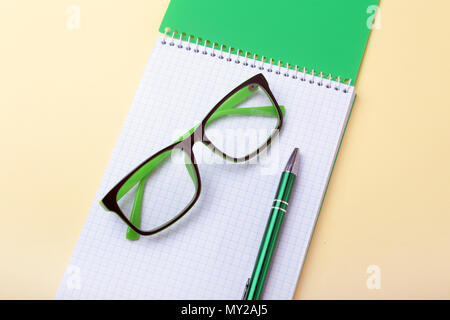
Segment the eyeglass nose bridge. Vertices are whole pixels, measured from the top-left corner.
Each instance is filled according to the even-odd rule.
[[[204,126],[200,123],[193,133],[187,137],[186,137],[177,144],[176,147],[181,149],[188,154],[193,161],[195,161],[193,150],[194,145],[198,142],[201,142],[208,146],[212,145],[212,143],[207,137],[205,134]]]

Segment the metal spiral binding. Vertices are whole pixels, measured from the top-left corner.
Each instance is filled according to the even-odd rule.
[[[225,46],[217,43],[211,43],[211,48],[207,46],[210,43],[205,39],[201,45],[202,39],[197,36],[195,43],[191,43],[191,39],[194,39],[194,36],[188,35],[185,40],[182,32],[177,39],[176,36],[178,32],[174,30],[171,35],[167,35],[170,29],[166,28],[163,38],[161,42],[164,46],[167,42],[170,46],[175,46],[180,49],[184,48],[188,51],[193,50],[194,53],[200,53],[204,55],[209,55],[231,63],[233,60],[236,65],[241,63],[244,67],[257,68],[262,71],[273,72],[278,75],[295,79],[300,79],[300,81],[329,89],[333,89],[337,91],[341,91],[345,93],[349,92],[352,79],[344,80],[339,76],[334,79],[331,74],[326,75],[320,71],[316,76],[316,72],[313,68],[309,73],[306,67],[300,68],[297,64],[291,69],[292,65],[286,62],[285,67],[279,59],[278,62],[271,58],[266,62],[267,58],[263,55],[259,61],[257,53],[252,56],[248,51],[236,50],[234,61],[232,55],[233,48],[229,47],[228,51],[224,51]],[[239,55],[243,52],[243,56]]]

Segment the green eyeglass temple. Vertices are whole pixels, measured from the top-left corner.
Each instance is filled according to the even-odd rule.
[[[119,190],[117,194],[117,202],[131,189],[138,183],[132,209],[129,220],[136,226],[140,226],[141,218],[142,203],[145,186],[149,177],[153,170],[171,154],[171,151],[160,155],[152,161],[148,163],[138,170]],[[218,110],[207,120],[206,127],[216,120],[229,115],[244,115],[270,117],[278,117],[277,110],[272,106],[251,107],[235,108],[255,92],[248,87],[245,87],[234,94],[222,104]],[[194,168],[191,163],[186,163],[187,170],[197,189],[198,183]],[[130,240],[138,240],[140,235],[128,226],[126,234],[126,238]],[[197,129],[200,123],[191,129],[174,142],[181,141],[189,136]],[[284,106],[280,106],[283,116],[285,112]]]

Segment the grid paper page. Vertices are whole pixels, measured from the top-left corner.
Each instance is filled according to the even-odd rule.
[[[236,56],[231,55],[232,61],[206,55],[184,48],[161,43],[161,37],[155,44],[129,112],[65,274],[60,285],[56,299],[241,299],[246,281],[251,274],[281,173],[294,147],[300,147],[301,159],[300,171],[291,199],[263,295],[263,299],[292,299],[340,142],[354,97],[354,87],[349,87],[347,93],[322,86],[304,81],[292,78],[292,69],[289,77],[276,73],[277,67],[271,72],[259,70],[260,61],[255,68],[234,62]],[[258,164],[230,164],[221,160],[217,162],[199,161],[202,190],[199,200],[191,211],[177,223],[161,233],[135,241],[125,239],[126,226],[115,214],[107,212],[98,204],[101,198],[134,167],[157,151],[173,142],[178,137],[199,122],[222,97],[242,82],[260,72],[264,74],[278,103],[286,107],[285,121],[279,138]],[[193,146],[197,159],[213,153],[200,143]],[[168,194],[175,204],[176,197]]]

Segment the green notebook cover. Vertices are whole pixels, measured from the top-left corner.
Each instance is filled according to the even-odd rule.
[[[164,33],[166,28],[170,28],[169,36],[175,30],[180,34],[208,40],[212,42],[255,54],[276,60],[294,66],[304,67],[317,73],[322,72],[326,75],[331,74],[335,78],[340,75],[342,79],[356,79],[374,17],[379,0],[279,0],[275,1],[261,0],[257,1],[251,0],[171,0],[160,27],[160,32]]]

